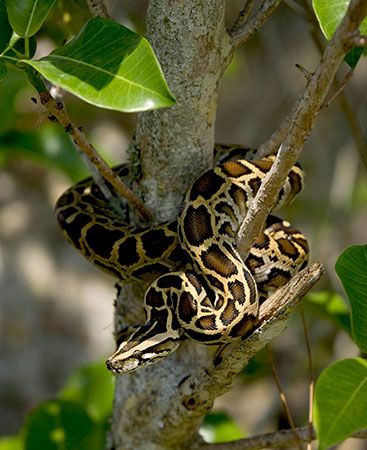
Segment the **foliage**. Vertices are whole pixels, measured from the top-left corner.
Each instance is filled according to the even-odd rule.
[[[153,51],[146,39],[116,22],[100,18],[90,19],[73,39],[39,60],[32,60],[37,44],[35,34],[41,29],[56,0],[21,1],[17,0],[0,0],[0,80],[6,88],[1,92],[0,113],[4,118],[0,130],[0,164],[20,155],[66,171],[75,181],[85,174],[67,137],[50,124],[40,132],[29,131],[25,133],[10,131],[7,125],[15,121],[16,115],[6,113],[7,98],[12,98],[19,87],[19,79],[30,70],[36,70],[39,75],[88,102],[100,107],[129,112],[171,106],[174,101]],[[36,449],[103,449],[113,398],[113,378],[101,363],[79,369],[68,381],[55,400],[45,402],[30,412],[18,437],[3,438],[0,442],[0,450]],[[316,384],[314,410],[320,450],[325,449],[345,439],[355,431],[367,426],[367,362],[360,357],[336,362],[322,372]],[[351,336],[362,352],[367,353],[367,245],[350,247],[341,254],[336,264],[336,271],[341,280],[350,303],[350,312],[341,295],[326,291],[310,294],[305,302],[311,313],[328,320]],[[345,11],[349,1],[314,0],[313,4],[322,30],[329,40],[332,36]],[[203,434],[210,435],[213,443],[244,437],[237,425],[225,414],[211,413],[203,424]],[[358,49],[347,56],[348,63],[354,68],[362,52]],[[367,19],[361,26],[361,33],[367,33]]]
[[[367,427],[367,417],[366,413],[367,397],[367,361],[361,358],[355,358],[338,361],[323,371],[318,380],[315,390],[315,417],[319,438],[319,450],[324,450],[348,437],[354,432]]]
[[[337,27],[344,15],[351,0],[333,0],[332,2],[329,0],[313,0],[313,7],[322,31],[328,39],[331,39]],[[345,60],[350,67],[354,68],[357,64],[363,52],[363,48],[354,48],[346,55]],[[360,31],[363,35],[367,33],[367,18],[361,24]]]
[[[0,35],[0,49],[4,49],[0,57],[0,79],[5,78],[6,70],[4,63],[13,64],[29,73],[31,66],[52,83],[97,106],[127,112],[148,110],[173,105],[174,100],[169,90],[154,52],[146,39],[114,21],[100,18],[90,19],[75,38],[70,42],[37,61],[30,59],[34,53],[30,44],[36,42],[32,38],[42,25],[54,3],[54,0],[32,1],[13,0],[5,2],[6,9],[4,7],[4,0],[0,0],[0,7],[3,29]],[[21,48],[15,48],[21,37]],[[9,21],[5,18],[7,9]]]
[[[351,323],[353,338],[363,353],[367,353],[367,245],[362,246],[353,246],[346,249],[339,257],[336,263],[336,271],[342,282],[351,304]]]

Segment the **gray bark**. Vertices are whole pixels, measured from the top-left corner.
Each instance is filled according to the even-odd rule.
[[[131,163],[137,163],[140,176],[134,187],[140,194],[148,208],[154,212],[156,223],[176,217],[184,193],[192,182],[204,171],[211,166],[217,98],[217,87],[232,48],[224,24],[225,0],[193,0],[189,1],[153,0],[149,4],[147,16],[148,37],[155,50],[171,90],[178,102],[173,108],[138,114],[134,143],[131,148]],[[198,414],[190,399],[183,405],[177,395],[181,381],[197,371],[199,363],[211,360],[212,349],[195,343],[185,343],[175,354],[160,363],[144,368],[132,374],[117,377],[113,420],[112,424],[113,448],[120,450],[176,450],[190,448],[190,441],[195,440],[203,415],[211,408],[212,400]],[[142,323],[144,316],[142,308],[143,288],[125,284],[117,301],[116,318],[117,326],[129,323]]]

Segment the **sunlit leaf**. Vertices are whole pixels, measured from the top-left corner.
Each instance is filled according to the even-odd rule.
[[[123,26],[111,20],[99,18],[95,18],[88,21],[79,34],[69,43],[63,47],[57,49],[47,56],[37,61],[23,61],[30,64],[48,80],[90,103],[105,108],[129,112],[140,111],[173,105],[174,100],[169,90],[157,60],[151,47],[147,40]]]
[[[9,20],[12,27],[17,34],[22,37],[29,37],[34,35],[39,30],[48,14],[55,2],[55,0],[5,0],[8,13]]]
[[[347,10],[350,0],[313,0],[313,7],[321,29],[326,37],[330,39],[344,16]],[[345,58],[345,62],[352,68],[356,66],[363,52],[363,48],[355,48],[348,52]],[[367,34],[367,17],[361,22],[360,30],[361,34]]]
[[[367,361],[361,358],[355,358],[336,362],[323,371],[317,381],[315,388],[315,395],[314,408],[315,422],[319,444],[318,450],[325,450],[348,437],[354,432],[362,429],[367,426]]]
[[[351,306],[351,321],[353,338],[362,351],[367,352],[367,245],[362,246],[353,246],[346,249],[339,257],[336,263],[335,269],[342,282],[344,288],[348,296]]]
[[[331,38],[346,12],[350,2],[350,0],[313,0],[313,7],[321,28],[326,37],[329,39]],[[367,33],[367,17],[362,22],[360,27],[360,31],[363,35]]]

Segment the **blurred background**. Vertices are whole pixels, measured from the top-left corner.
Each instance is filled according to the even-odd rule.
[[[20,71],[12,70],[0,87],[0,422],[0,435],[14,434],[19,430],[27,412],[42,400],[53,398],[73,371],[82,364],[103,359],[112,351],[114,280],[96,269],[75,252],[64,240],[55,220],[53,205],[64,189],[87,174],[68,137],[59,126],[48,121],[43,109],[30,99],[36,95]],[[322,261],[326,266],[326,275],[316,289],[320,293],[309,297],[305,307],[312,349],[315,375],[335,359],[356,356],[357,349],[345,331],[348,319],[344,309],[334,324],[326,319],[319,306],[325,296],[344,295],[334,271],[335,258],[349,245],[366,243],[367,208],[366,145],[367,101],[366,58],[359,62],[354,75],[341,96],[322,112],[304,150],[301,162],[307,173],[307,188],[283,215],[305,233],[310,243],[312,261]],[[320,59],[319,44],[325,45],[323,38],[317,35],[304,13],[304,1],[283,3],[262,30],[244,47],[239,49],[220,86],[216,134],[217,142],[238,143],[255,147],[264,142],[280,123],[305,85],[304,75],[294,65],[298,63],[311,73]],[[289,426],[283,414],[270,365],[267,349],[259,353],[241,375],[232,391],[219,398],[215,406],[216,413],[206,420],[205,431],[207,438],[222,426],[223,435],[229,438],[270,431],[276,428]],[[297,311],[291,319],[288,330],[271,343],[273,357],[297,425],[305,425],[307,419],[308,381],[307,354],[300,315]],[[71,117],[82,125],[91,141],[111,164],[122,162],[134,129],[134,116],[98,109],[66,94],[64,98]],[[82,0],[65,0],[59,3],[39,36],[38,55],[45,54],[79,29],[86,18]],[[109,1],[112,17],[129,27],[144,33],[144,18],[147,1]],[[243,1],[227,1],[229,25],[243,5]],[[340,447],[346,449],[364,448],[356,441],[349,440]],[[348,69],[346,65],[338,75],[341,80]]]

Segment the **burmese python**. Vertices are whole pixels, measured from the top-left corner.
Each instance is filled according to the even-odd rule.
[[[108,368],[115,372],[129,372],[163,358],[177,349],[182,339],[189,338],[207,344],[223,343],[239,337],[247,337],[256,327],[260,298],[265,297],[267,293],[285,284],[295,273],[307,264],[309,246],[304,236],[287,222],[270,215],[245,263],[235,247],[236,235],[250,203],[274,160],[273,156],[251,161],[243,158],[250,151],[237,147],[216,145],[217,151],[228,150],[228,156],[221,159],[219,164],[199,177],[188,191],[183,201],[177,220],[144,229],[138,229],[127,225],[109,206],[96,184],[89,178],[69,188],[57,201],[56,212],[59,223],[69,242],[91,262],[120,280],[140,280],[151,284],[146,292],[144,303],[147,318],[146,323],[121,334],[117,350],[107,361]],[[299,165],[294,165],[280,193],[276,208],[287,205],[303,187],[303,173]],[[127,167],[121,166],[114,169],[122,177],[127,176]]]

